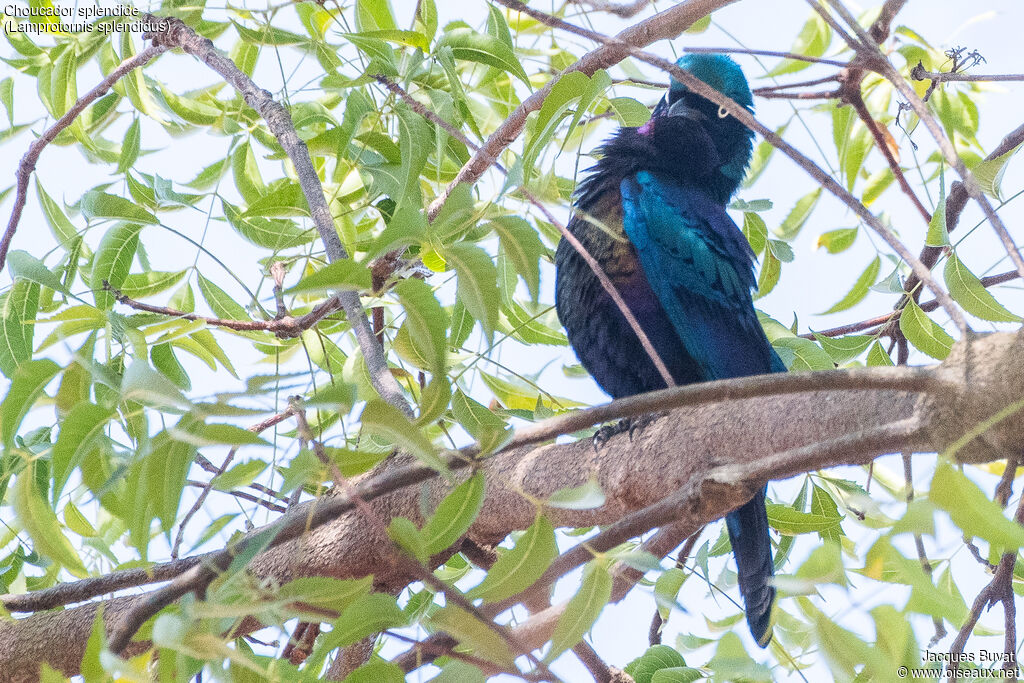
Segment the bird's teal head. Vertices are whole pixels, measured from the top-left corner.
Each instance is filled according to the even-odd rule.
[[[679,80],[672,78],[669,90],[652,113],[652,120],[637,130],[642,136],[658,140],[658,147],[666,143],[679,149],[692,148],[695,136],[708,140],[714,148],[712,163],[710,157],[703,161],[715,164],[717,172],[709,175],[702,181],[707,189],[717,200],[726,202],[738,188],[743,178],[752,153],[753,133],[724,108],[696,93]],[[748,110],[753,110],[753,99],[748,83],[739,65],[727,56],[715,54],[688,54],[676,61],[678,66]],[[679,159],[680,164],[701,163],[695,159]]]
[[[753,101],[749,86],[740,66],[728,56],[716,54],[688,54],[680,58],[675,64],[719,92],[747,108],[752,109]],[[681,98],[683,94],[689,92],[687,86],[672,77],[668,98],[670,103]]]

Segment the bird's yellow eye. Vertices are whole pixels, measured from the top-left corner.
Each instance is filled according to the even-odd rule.
[[[718,110],[717,114],[719,118],[723,119],[729,116],[729,112],[724,106],[720,106]]]

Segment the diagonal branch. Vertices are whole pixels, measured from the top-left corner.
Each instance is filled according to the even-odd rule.
[[[432,220],[438,215],[451,192],[460,184],[476,182],[486,170],[496,162],[499,156],[523,131],[528,114],[539,109],[558,80],[567,73],[578,71],[590,75],[602,68],[613,66],[629,55],[628,46],[642,47],[657,41],[675,37],[698,20],[718,9],[732,3],[737,0],[684,0],[676,5],[620,32],[616,37],[614,44],[606,44],[588,53],[575,63],[555,76],[542,88],[536,91],[523,101],[488,138],[482,147],[462,167],[455,178],[429,206],[428,217]]]
[[[104,281],[104,290],[112,293],[117,302],[136,310],[158,314],[190,321],[203,321],[209,325],[239,331],[263,331],[270,332],[281,338],[291,338],[301,336],[303,332],[313,327],[326,316],[339,310],[340,304],[338,297],[333,297],[319,304],[308,313],[298,318],[288,315],[265,321],[237,320],[214,318],[145,303],[130,298]]]
[[[865,43],[859,54],[862,59],[871,63],[874,69],[892,83],[909,104],[935,140],[946,161],[955,169],[963,181],[968,195],[977,202],[999,238],[1019,273],[1024,277],[1024,260],[1003,222],[981,190],[971,171],[966,167],[955,148],[926,104],[906,80],[880,51],[854,17],[839,0],[827,0],[830,6],[834,8]],[[962,332],[966,330],[966,324],[958,311],[956,316],[951,316]],[[919,272],[918,277],[927,284]]]
[[[262,116],[293,164],[300,185],[310,210],[310,215],[319,233],[330,262],[349,258],[337,232],[325,197],[319,176],[311,161],[306,145],[297,135],[288,112],[269,92],[259,87],[226,56],[216,49],[210,40],[201,36],[177,18],[165,18],[161,20],[161,30],[147,33],[143,36],[152,40],[154,47],[180,48],[204,63],[221,76],[242,96],[246,103]],[[357,291],[346,289],[338,292],[337,297],[355,335],[367,367],[372,385],[384,400],[411,416],[413,412],[397,381],[391,372],[383,348],[375,337]]]
[[[13,209],[6,229],[0,241],[0,269],[2,269],[11,243],[18,226],[27,199],[28,181],[44,148],[77,119],[87,106],[109,91],[116,82],[135,69],[144,65],[167,50],[166,46],[153,45],[125,60],[111,71],[98,85],[77,100],[64,115],[31,144],[16,169],[17,189]]]

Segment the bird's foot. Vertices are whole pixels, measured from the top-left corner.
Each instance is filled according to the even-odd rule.
[[[623,418],[614,423],[604,425],[597,430],[592,438],[595,452],[614,436],[624,433],[628,433],[631,442],[635,432],[643,429],[666,413],[662,411],[633,417]]]

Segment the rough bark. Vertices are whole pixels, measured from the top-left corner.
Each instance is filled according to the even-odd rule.
[[[556,525],[571,527],[612,523],[660,502],[657,515],[644,518],[649,528],[680,519],[695,526],[723,516],[770,479],[780,479],[830,466],[865,463],[877,456],[896,451],[942,452],[972,432],[978,436],[958,447],[955,457],[962,462],[976,463],[1000,459],[1024,449],[1024,418],[1011,407],[1024,404],[1024,332],[972,336],[957,345],[946,362],[929,370],[950,383],[951,389],[928,395],[894,389],[837,391],[824,387],[817,391],[711,403],[673,410],[630,436],[619,434],[596,450],[589,440],[516,449],[494,456],[481,466],[488,480],[486,501],[469,534],[482,543],[493,543],[533,522],[536,508],[519,491],[541,499],[562,488],[579,486],[594,475],[608,498],[604,505],[594,510],[549,509],[549,516]],[[282,582],[301,576],[359,577],[373,574],[378,588],[394,590],[410,580],[393,561],[390,545],[355,510],[255,558],[249,569],[257,576]],[[0,680],[34,681],[41,661],[69,675],[76,673],[92,625],[97,602],[62,611],[41,613],[0,624]],[[368,503],[385,521],[399,515],[419,521],[422,493],[418,485],[384,495]],[[140,598],[121,597],[106,601],[107,630]],[[450,488],[437,478],[425,484],[434,503]],[[315,500],[289,514],[308,514]],[[902,427],[886,432],[886,425]]]

